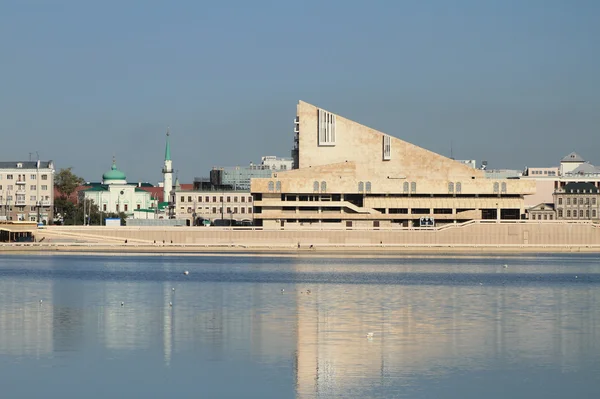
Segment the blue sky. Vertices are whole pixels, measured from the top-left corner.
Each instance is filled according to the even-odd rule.
[[[455,158],[485,160],[494,168],[554,165],[573,149],[592,162],[600,165],[600,2],[592,0],[464,1],[224,1],[60,1],[5,0],[0,2],[0,131],[6,144],[0,148],[0,160],[28,159],[30,152],[55,161],[58,168],[72,166],[77,174],[95,181],[110,167],[113,152],[129,180],[159,181],[164,153],[164,132],[171,126],[173,163],[183,183],[204,175],[214,166],[244,165],[265,155],[288,156],[292,145],[295,108],[300,99],[431,150],[450,156],[451,141]]]

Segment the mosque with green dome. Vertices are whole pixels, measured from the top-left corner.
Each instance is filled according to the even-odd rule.
[[[103,174],[101,183],[89,183],[89,188],[80,191],[80,195],[87,200],[91,200],[98,206],[100,211],[108,213],[118,213],[123,212],[129,217],[134,217],[135,210],[140,210],[154,208],[158,205],[156,200],[151,198],[151,193],[142,189],[143,185],[149,183],[135,183],[131,184],[127,182],[125,173],[117,168],[116,161],[114,157],[111,169]]]

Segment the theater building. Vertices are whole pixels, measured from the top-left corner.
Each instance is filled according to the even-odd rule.
[[[298,105],[294,125],[293,170],[274,173],[271,178],[252,179],[251,190],[254,200],[254,223],[266,227],[379,228],[399,226],[419,226],[421,219],[434,220],[436,225],[482,219],[493,220],[516,220],[524,218],[524,196],[535,193],[535,182],[516,179],[489,179],[482,171],[355,122],[302,101]]]

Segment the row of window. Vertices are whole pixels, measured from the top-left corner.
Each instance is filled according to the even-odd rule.
[[[417,188],[416,182],[410,182],[410,193],[416,193],[416,186]],[[409,193],[409,182],[404,182],[403,185],[403,191],[405,194]]]
[[[8,201],[12,201],[14,197],[15,196],[8,194],[5,199],[4,195],[0,195],[0,202],[5,200]],[[25,195],[23,194],[16,194],[16,199],[20,201],[25,201]],[[50,201],[50,197],[48,196],[40,196],[40,200],[43,201]],[[31,196],[30,197],[30,201],[37,201],[37,196],[33,195]]]
[[[580,199],[575,198],[571,199],[572,198],[566,198],[566,205],[577,205],[578,202],[580,206],[581,205],[590,205],[590,199],[589,197],[587,198],[578,198]],[[563,198],[559,197],[558,200],[558,205],[562,205],[563,203]],[[591,198],[591,205],[596,205],[596,198],[594,197],[595,198]]]
[[[26,176],[24,173],[23,175],[19,174],[17,176],[17,181],[24,181],[26,180]],[[15,179],[13,174],[7,174],[6,177],[7,180],[13,180]],[[42,180],[48,180],[48,175],[46,174],[42,174],[41,177]],[[37,175],[35,174],[31,174],[30,177],[31,180],[35,180],[37,179]],[[4,175],[0,174],[0,179],[2,179]]]
[[[232,197],[234,202],[240,202],[245,203],[246,201],[251,204],[252,200],[252,196],[211,196],[197,196],[197,202],[203,202],[207,203],[214,202],[212,203],[232,202]],[[187,196],[187,202],[191,203],[195,201],[195,197],[191,196]],[[186,196],[180,196],[180,202],[186,202]]]
[[[460,194],[462,191],[462,186],[461,182],[455,182],[457,183],[451,182],[449,182],[448,185],[448,192],[451,193],[455,193]]]
[[[223,207],[208,207],[204,207],[204,212],[207,213],[218,214],[216,213],[236,214],[240,213],[241,214],[247,214],[245,213],[252,214],[254,209],[250,206],[248,207],[226,207],[223,213]],[[194,208],[188,207],[187,210],[188,213],[192,213]],[[202,207],[198,207],[197,211],[202,213],[203,209]],[[184,211],[186,207],[180,207],[180,210]]]
[[[366,183],[361,181],[358,184],[358,189],[359,193],[371,193],[371,182],[367,181]]]
[[[268,183],[268,191],[271,192],[281,192],[281,182],[279,181],[276,182],[270,181]]]
[[[494,194],[498,194],[501,190],[502,195],[507,193],[507,186],[506,182],[502,182],[501,185],[497,182],[494,182],[493,189]]]
[[[543,214],[545,215],[538,214],[537,216],[537,220],[542,220],[542,216],[543,216],[543,220],[552,220],[554,219],[554,215],[550,214]],[[532,220],[536,220],[536,214],[532,215]]]
[[[319,192],[319,188],[320,190],[320,192],[325,193],[327,192],[327,184],[324,180],[320,183],[320,185],[318,181],[314,181],[313,184],[313,192]]]
[[[550,176],[556,176],[556,171],[551,171],[543,170],[545,171],[538,170],[534,170],[530,172],[532,173],[530,174],[535,175],[540,175],[542,174]]]
[[[123,212],[127,212],[129,211],[129,207],[128,204],[123,204]],[[116,204],[116,206],[115,208],[117,213],[120,212],[121,212],[120,204]],[[103,204],[102,209],[105,213],[107,210],[107,204]],[[141,209],[141,205],[139,204],[137,204],[136,209]]]
[[[590,211],[589,209],[587,210],[566,210],[566,218],[584,218],[584,214],[586,218],[590,218]],[[597,217],[597,212],[595,209],[591,211],[591,215],[592,219]],[[558,213],[558,217],[561,218],[563,217],[563,210],[559,208]]]
[[[14,190],[14,186],[12,185],[6,185],[7,191],[12,191]],[[31,191],[33,191],[37,190],[37,185],[31,185],[30,188]],[[40,186],[41,190],[48,190],[48,185],[42,185]],[[0,184],[0,190],[4,189],[3,188],[2,184],[1,186]]]
[[[0,203],[0,208],[2,208],[4,207],[4,211],[11,211],[13,210],[13,206],[5,205],[6,206],[1,205]],[[37,211],[37,206],[29,206],[29,210],[32,212]],[[17,210],[22,211],[24,211],[25,210],[25,206],[16,206]],[[47,209],[43,211],[47,213]]]

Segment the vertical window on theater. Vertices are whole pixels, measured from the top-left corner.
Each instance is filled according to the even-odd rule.
[[[462,190],[462,186],[461,182],[457,182],[456,185],[456,193],[460,194]]]
[[[358,192],[360,193],[364,192],[364,184],[362,181],[358,183]]]
[[[453,182],[449,182],[448,185],[448,192],[450,193],[454,193],[454,184]]]
[[[501,185],[501,192],[505,194],[506,192],[507,194],[507,185],[504,181]]]
[[[583,217],[583,210],[580,210],[579,213],[579,215],[582,219]]]
[[[327,193],[327,185],[325,181],[322,181],[321,184],[321,192],[325,193],[326,191]]]
[[[276,183],[276,190],[277,192],[281,192],[281,183],[282,182],[278,181]]]
[[[391,137],[387,135],[383,135],[383,160],[387,161],[391,159]]]
[[[319,109],[318,112],[318,142],[319,146],[335,146],[336,142],[336,120],[335,115],[323,110]]]
[[[273,181],[269,181],[268,186],[268,190],[269,192],[273,192],[274,190],[274,183]]]
[[[493,185],[493,191],[495,194],[499,193],[499,183],[497,182],[496,181]]]
[[[403,185],[403,191],[404,193],[408,193],[409,191],[409,184],[408,182],[404,182]]]
[[[319,183],[318,181],[314,181],[313,186],[313,192],[318,192],[319,190]]]
[[[371,193],[371,182],[366,182],[365,187],[365,189],[367,193]]]
[[[558,211],[558,217],[561,218],[563,217],[563,211],[564,210],[560,209]]]
[[[411,182],[411,193],[416,193],[416,182]]]

